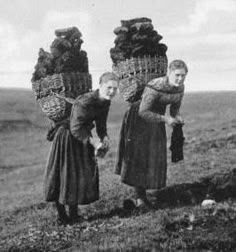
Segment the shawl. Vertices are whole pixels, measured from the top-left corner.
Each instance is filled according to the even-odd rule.
[[[157,91],[157,92],[170,93],[180,93],[184,92],[184,84],[177,86],[173,86],[169,84],[169,80],[167,76],[163,77],[162,77],[154,79],[149,82],[145,86]]]

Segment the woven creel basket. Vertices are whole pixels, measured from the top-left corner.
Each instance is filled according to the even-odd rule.
[[[55,74],[51,76],[48,76],[32,83],[32,88],[34,92],[36,100],[37,100],[44,114],[50,119],[56,121],[54,122],[60,121],[64,119],[70,115],[71,105],[72,101],[78,96],[87,92],[91,91],[92,87],[92,79],[90,74],[84,73],[75,72],[71,73],[67,73]]]
[[[121,94],[125,101],[131,102],[135,102],[136,100],[140,99],[143,90],[148,82],[153,79],[166,75],[168,62],[167,57],[163,56],[156,56],[152,57],[148,56],[145,56],[141,58],[131,58],[124,61],[119,62],[117,65],[113,65],[113,72],[116,73],[120,80],[119,86],[119,90]]]

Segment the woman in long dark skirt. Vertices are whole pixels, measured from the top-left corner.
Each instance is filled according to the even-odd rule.
[[[98,90],[90,92],[78,97],[75,101],[72,108],[71,116],[62,122],[58,123],[52,131],[53,139],[46,168],[45,185],[45,193],[46,201],[51,201],[55,202],[58,213],[58,222],[61,224],[71,223],[78,220],[78,205],[87,204],[91,203],[99,199],[99,185],[98,166],[96,160],[94,147],[91,143],[92,136],[91,131],[96,125],[96,133],[100,139],[102,149],[108,149],[109,145],[109,139],[107,133],[107,128],[106,123],[110,105],[110,100],[115,96],[118,85],[118,79],[116,75],[108,72],[103,74],[100,78],[100,86]],[[69,205],[69,214],[66,213],[65,205]]]
[[[148,207],[149,203],[146,196],[146,189],[159,189],[166,186],[167,168],[167,145],[165,124],[172,127],[178,123],[184,123],[179,113],[184,90],[184,81],[188,70],[186,64],[181,60],[175,60],[169,64],[169,71],[167,76],[155,79],[148,83],[154,88],[146,87],[143,93],[141,100],[131,104],[125,114],[120,133],[120,140],[118,148],[116,166],[115,172],[121,176],[121,181],[126,184],[134,187],[136,194],[136,206],[141,207]],[[167,105],[170,105],[170,115],[165,115]]]

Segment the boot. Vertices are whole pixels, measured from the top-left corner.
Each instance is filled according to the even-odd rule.
[[[81,221],[82,217],[78,215],[78,209],[77,205],[70,205],[69,208],[69,218],[72,223],[75,223]]]
[[[152,208],[152,205],[147,198],[146,191],[143,187],[135,187],[136,197],[136,207],[140,209],[147,210]]]
[[[69,224],[69,217],[67,216],[65,206],[61,204],[57,201],[56,203],[55,201],[57,211],[58,213],[57,223],[60,225],[65,225]]]

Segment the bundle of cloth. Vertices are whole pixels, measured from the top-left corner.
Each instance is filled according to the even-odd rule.
[[[171,136],[171,144],[170,148],[171,152],[171,161],[174,163],[176,163],[184,159],[183,151],[183,147],[185,138],[184,136],[182,126],[183,128],[183,124],[176,124],[173,128],[173,130]]]
[[[162,37],[154,28],[151,19],[144,17],[140,18],[137,18],[129,20],[121,20],[121,26],[114,29],[114,33],[117,35],[115,41],[115,47],[110,49],[110,55],[114,65],[132,57],[142,57],[146,55],[150,55],[151,57],[156,55],[161,56],[166,56],[167,47],[164,43],[159,43]]]
[[[77,27],[70,27],[68,28],[55,30],[56,37],[53,41],[50,47],[50,52],[45,51],[43,48],[40,48],[38,56],[37,64],[35,65],[35,69],[32,77],[32,81],[36,81],[47,76],[48,75],[52,75],[56,73],[74,72],[89,73],[88,64],[88,60],[86,51],[80,49],[83,42],[81,33]]]

